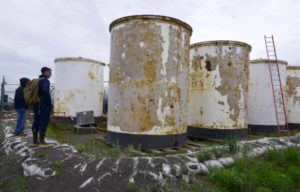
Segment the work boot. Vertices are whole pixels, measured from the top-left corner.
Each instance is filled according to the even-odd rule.
[[[33,130],[32,132],[33,136],[33,145],[38,145],[39,144],[38,139],[38,131],[37,130]]]
[[[47,143],[45,141],[45,131],[39,131],[39,141],[40,145],[47,145]]]

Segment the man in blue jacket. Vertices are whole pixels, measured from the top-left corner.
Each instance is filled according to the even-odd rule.
[[[25,127],[26,117],[26,109],[28,108],[25,103],[24,94],[24,88],[29,80],[28,78],[21,78],[20,81],[20,86],[16,89],[14,97],[14,107],[17,113],[18,117],[16,126],[15,131],[15,135],[18,136],[22,136],[24,135],[23,131]]]
[[[33,139],[33,143],[36,144],[46,145],[45,139],[45,137],[46,129],[50,120],[50,115],[52,110],[52,106],[50,92],[50,81],[48,80],[51,76],[52,71],[51,70],[51,69],[47,67],[40,68],[42,73],[39,77],[39,96],[40,100],[39,104],[37,104],[33,106],[34,116],[34,120],[32,125]]]

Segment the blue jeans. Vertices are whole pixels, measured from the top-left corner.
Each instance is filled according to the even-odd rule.
[[[32,126],[32,130],[35,131],[43,131],[45,132],[49,122],[50,121],[51,107],[48,106],[44,104],[39,104],[41,105],[35,105],[33,106],[34,116],[34,120]]]
[[[26,120],[26,109],[24,108],[20,108],[16,109],[16,111],[18,116],[17,123],[15,131],[16,134],[22,133],[24,129]]]

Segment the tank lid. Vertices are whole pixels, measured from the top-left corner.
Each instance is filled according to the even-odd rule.
[[[105,65],[105,63],[95,60],[91,59],[89,59],[81,57],[65,57],[61,58],[57,58],[53,61],[56,62],[64,61],[62,62],[67,61],[85,61],[94,63],[103,65],[104,67]]]
[[[300,66],[287,66],[287,69],[290,70],[300,70]]]
[[[195,43],[190,45],[190,48],[206,46],[210,46],[212,45],[216,46],[221,45],[229,45],[236,46],[247,47],[251,52],[252,48],[249,44],[243,42],[230,40],[215,40],[213,41],[207,41]]]
[[[111,31],[115,26],[126,22],[132,20],[153,20],[162,21],[174,24],[180,25],[186,28],[190,31],[191,34],[189,35],[192,35],[192,27],[188,24],[187,23],[175,18],[166,16],[158,15],[131,15],[133,16],[128,16],[117,19],[112,22],[109,27],[109,31],[111,32]]]
[[[254,60],[250,60],[250,64],[259,64],[266,63],[264,64],[271,63],[275,63],[276,61],[275,60],[261,59],[256,59]],[[289,64],[285,61],[281,60],[277,60],[278,64],[282,64],[286,65]]]

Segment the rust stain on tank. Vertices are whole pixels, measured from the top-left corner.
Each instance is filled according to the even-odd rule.
[[[88,76],[91,80],[95,80],[96,78],[94,73],[90,71],[88,71]]]
[[[290,98],[291,97],[294,95],[297,95],[297,87],[299,87],[300,85],[300,78],[296,77],[287,76],[289,77],[287,77],[286,86],[286,92]]]
[[[222,101],[218,101],[218,104],[223,105],[224,105],[226,104]]]
[[[223,46],[219,46],[217,51],[218,55],[219,71],[220,71],[221,85],[215,88],[220,92],[221,95],[227,95],[227,101],[231,111],[230,115],[230,119],[236,122],[239,116],[240,110],[239,104],[238,102],[241,98],[241,94],[243,93],[244,99],[244,103],[246,106],[247,100],[247,95],[246,97],[248,83],[249,79],[249,53],[250,51],[245,48],[241,53],[237,53],[236,47],[232,47],[230,52],[225,50],[225,55],[221,55]],[[248,107],[245,106],[245,111]]]

